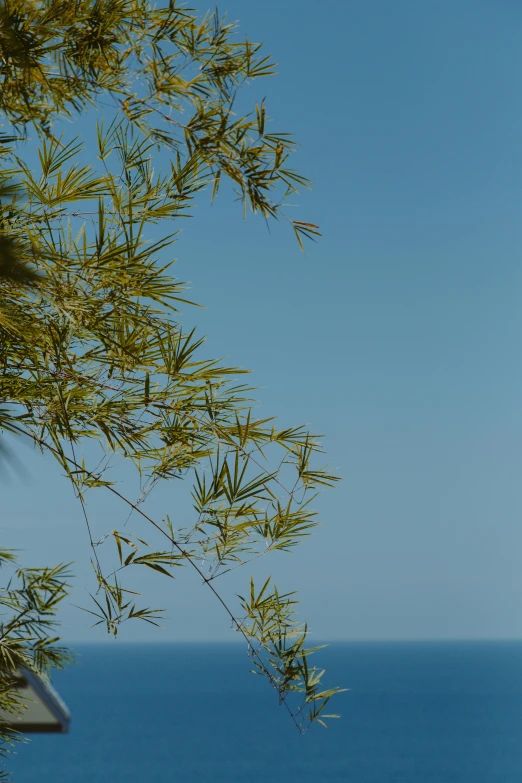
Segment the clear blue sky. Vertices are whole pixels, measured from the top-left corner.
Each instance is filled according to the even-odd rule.
[[[329,460],[345,480],[318,500],[323,525],[295,554],[264,562],[259,573],[273,572],[282,587],[299,589],[303,613],[317,637],[352,639],[522,637],[522,319],[521,213],[522,201],[522,5],[514,0],[325,0],[321,5],[307,0],[266,0],[262,3],[229,0],[224,6],[253,40],[264,40],[279,63],[279,75],[263,84],[274,130],[293,130],[301,144],[294,163],[315,181],[313,192],[300,195],[294,217],[319,223],[325,237],[302,256],[289,233],[278,226],[269,234],[261,220],[242,221],[238,206],[226,200],[200,210],[177,244],[178,276],[192,282],[192,296],[209,309],[185,314],[208,335],[207,351],[253,369],[262,414],[277,414],[284,425],[304,423],[325,434]],[[76,603],[82,603],[89,577],[88,550],[80,513],[54,466],[23,450],[33,480],[3,486],[2,540],[25,551],[31,565],[58,559],[76,559]],[[122,634],[127,639],[227,639],[232,635],[225,619],[188,574],[176,583],[154,578],[147,586],[150,603],[167,607],[169,619],[161,632],[137,625]],[[87,617],[71,606],[63,612],[65,636],[72,640],[92,638]],[[108,529],[120,523],[112,506],[101,503],[95,510]],[[169,511],[173,498],[163,491],[153,502],[155,512]],[[229,588],[233,593],[246,584],[247,570]]]

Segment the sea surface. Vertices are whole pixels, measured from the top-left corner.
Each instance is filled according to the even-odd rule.
[[[72,711],[72,723],[69,735],[34,735],[30,744],[19,748],[10,765],[15,783],[159,783],[178,781],[200,783],[303,783],[328,781],[358,783],[522,783],[522,643],[334,643],[319,655],[327,668],[326,683],[352,689],[336,699],[342,717],[325,729],[315,725],[304,737],[299,734],[265,680],[250,674],[248,658],[240,645],[92,645],[78,648],[78,663],[55,677],[55,685]]]

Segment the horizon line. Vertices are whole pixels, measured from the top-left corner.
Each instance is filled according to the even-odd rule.
[[[315,644],[327,645],[342,644],[431,644],[460,643],[464,644],[485,643],[522,643],[522,636],[515,637],[444,637],[416,638],[412,637],[396,639],[392,638],[358,638],[354,639],[340,638],[316,638],[309,640]],[[156,639],[128,640],[111,638],[104,640],[80,639],[67,640],[62,638],[60,642],[65,646],[71,646],[75,644],[106,646],[113,644],[128,645],[180,645],[184,644],[246,646],[244,640],[236,639]]]

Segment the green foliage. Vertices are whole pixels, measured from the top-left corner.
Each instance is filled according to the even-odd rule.
[[[61,565],[53,568],[18,568],[14,553],[0,550],[0,565],[10,567],[11,576],[5,588],[0,590],[0,709],[4,715],[22,714],[26,704],[18,697],[16,686],[17,677],[22,667],[46,678],[51,670],[63,668],[71,659],[66,649],[59,645],[59,639],[55,634],[55,615],[60,603],[67,594],[69,574],[68,566]],[[6,752],[20,736],[11,730],[7,722],[0,721],[0,756],[4,756]]]
[[[284,217],[284,200],[307,181],[287,164],[294,142],[288,134],[269,132],[264,101],[244,115],[235,111],[241,86],[275,71],[259,45],[236,39],[235,26],[215,14],[202,17],[173,1],[158,9],[146,0],[5,0],[0,7],[0,109],[9,130],[0,140],[0,429],[25,437],[54,456],[76,490],[90,536],[87,495],[95,489],[113,494],[131,509],[139,535],[114,530],[91,545],[96,588],[90,613],[115,636],[122,622],[137,618],[155,625],[161,612],[138,606],[137,592],[126,585],[140,567],[171,577],[180,565],[192,568],[228,612],[237,631],[245,636],[257,670],[267,675],[299,725],[324,719],[323,707],[335,691],[319,689],[320,672],[307,665],[306,630],[293,621],[294,598],[265,587],[241,603],[246,619],[238,619],[216,590],[215,581],[229,571],[273,550],[291,550],[317,523],[311,503],[317,488],[331,485],[336,478],[313,462],[321,450],[320,439],[303,428],[277,429],[272,420],[255,420],[247,386],[236,379],[244,371],[201,356],[202,340],[182,327],[178,307],[186,301],[185,286],[170,275],[173,222],[188,216],[201,190],[208,189],[215,198],[224,179],[229,179],[243,206],[267,219]],[[193,477],[193,521],[174,529],[170,519],[154,520],[142,510],[143,501],[160,481]],[[90,136],[70,138],[61,122],[90,106],[110,106],[95,128],[96,154],[83,152]],[[108,477],[114,454],[135,465],[144,487],[138,500],[128,499]],[[88,465],[80,452],[85,442],[98,443],[104,454],[98,465]],[[314,223],[291,222],[300,244],[318,233]],[[161,551],[142,540],[147,525],[166,541]],[[302,691],[305,706],[293,711],[286,696]],[[30,133],[36,134],[38,158],[26,141]],[[153,167],[154,154],[162,163],[158,172]],[[119,565],[111,569],[115,550]]]
[[[248,639],[255,672],[267,677],[279,694],[280,702],[284,703],[301,732],[307,724],[317,722],[326,727],[325,720],[340,717],[335,714],[325,714],[324,710],[332,696],[342,692],[340,688],[321,689],[321,678],[325,671],[308,665],[308,657],[325,645],[306,648],[307,626],[296,621],[294,609],[296,602],[294,593],[280,594],[275,586],[269,593],[270,577],[257,594],[252,578],[249,598],[240,597],[241,605],[245,615],[238,625],[238,629]],[[291,694],[304,694],[304,699],[294,713],[289,705],[288,698]]]

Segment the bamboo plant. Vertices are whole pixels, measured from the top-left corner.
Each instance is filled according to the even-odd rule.
[[[289,165],[294,143],[291,134],[271,132],[264,101],[250,107],[242,87],[273,74],[275,65],[260,46],[238,36],[237,27],[215,13],[202,16],[173,0],[157,6],[147,0],[5,0],[0,6],[0,277],[0,430],[27,440],[54,458],[74,488],[89,535],[95,578],[89,610],[114,636],[123,622],[135,619],[157,624],[161,613],[142,603],[133,586],[133,574],[146,567],[168,579],[183,565],[192,569],[245,640],[255,670],[267,677],[299,728],[325,719],[325,706],[337,689],[321,686],[321,671],[310,664],[306,626],[295,620],[295,594],[281,594],[270,579],[263,585],[250,584],[236,607],[229,606],[218,591],[218,580],[230,570],[276,550],[290,550],[317,525],[314,494],[337,479],[320,463],[321,439],[303,427],[278,428],[274,420],[255,418],[250,388],[241,380],[243,371],[204,356],[201,338],[183,326],[179,308],[187,302],[186,286],[173,276],[171,249],[182,221],[200,197],[216,198],[221,184],[230,181],[244,208],[268,220],[285,220],[300,242],[318,235],[317,225],[286,218],[284,202],[308,181]],[[16,708],[16,696],[8,680],[21,661],[40,672],[64,662],[66,655],[50,630],[51,616],[67,589],[67,575],[61,566],[36,572],[17,571],[20,586],[3,588],[0,657],[5,677],[0,686],[0,699]],[[192,519],[151,518],[143,503],[160,482],[181,479],[192,483]],[[101,541],[93,539],[88,499],[94,491],[110,493],[132,512],[133,527],[108,530]],[[117,456],[136,467],[142,490],[135,498],[111,478],[110,468]],[[94,445],[101,451],[96,463],[88,460]],[[163,545],[148,544],[149,532]],[[4,553],[1,559],[9,568],[11,553]]]

